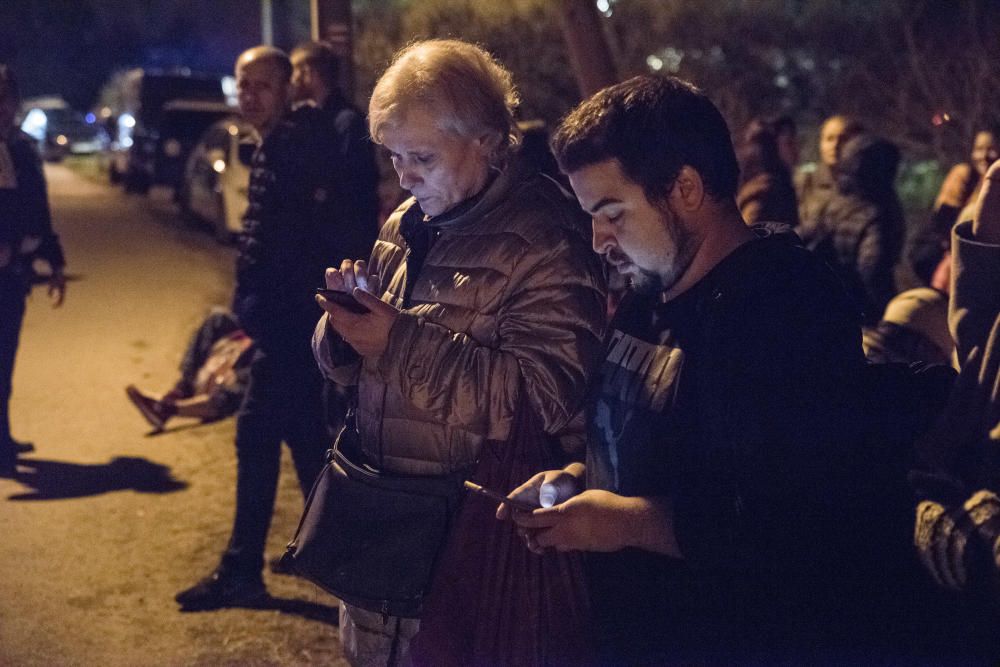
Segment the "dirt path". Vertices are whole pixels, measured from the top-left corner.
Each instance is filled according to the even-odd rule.
[[[82,179],[62,166],[48,169],[56,229],[63,239],[73,280],[63,309],[50,309],[43,288],[37,288],[29,304],[15,376],[12,418],[15,436],[36,442],[37,451],[23,458],[19,480],[0,479],[0,665],[341,665],[331,597],[306,582],[264,573],[273,600],[272,609],[238,609],[192,614],[179,614],[172,596],[212,570],[227,539],[232,517],[235,468],[232,420],[206,425],[179,422],[163,435],[147,436],[145,423],[125,399],[123,389],[130,381],[156,391],[172,384],[187,337],[211,304],[227,303],[231,287],[233,250],[216,245],[209,236],[178,222],[165,192],[148,199],[132,197]],[[267,553],[279,554],[294,530],[302,502],[287,454]]]

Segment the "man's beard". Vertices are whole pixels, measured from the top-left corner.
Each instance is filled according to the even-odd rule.
[[[661,267],[656,271],[646,269],[635,264],[623,253],[610,252],[608,257],[615,261],[628,261],[636,271],[626,277],[634,292],[641,294],[655,294],[665,292],[676,284],[685,273],[693,260],[696,249],[693,235],[680,224],[678,217],[672,210],[668,202],[664,202],[659,208],[661,212],[661,223],[669,236],[673,251],[669,264]]]

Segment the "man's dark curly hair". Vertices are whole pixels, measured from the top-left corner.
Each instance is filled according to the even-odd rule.
[[[686,81],[673,77],[642,75],[603,89],[583,102],[567,115],[553,136],[551,147],[562,171],[570,173],[586,166],[615,158],[629,179],[642,187],[648,199],[655,204],[664,200],[683,166],[688,165],[700,174],[708,194],[718,202],[735,198],[739,171],[728,127],[720,112],[702,91]]]

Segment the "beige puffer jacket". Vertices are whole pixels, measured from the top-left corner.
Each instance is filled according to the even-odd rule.
[[[577,205],[552,179],[533,173],[516,159],[469,209],[446,220],[417,218],[423,214],[412,199],[404,203],[385,224],[371,256],[369,270],[383,277],[384,300],[402,309],[382,357],[364,359],[360,369],[333,362],[347,357],[323,316],[316,329],[313,348],[323,373],[341,384],[358,383],[357,424],[365,454],[385,470],[413,474],[442,474],[474,464],[484,440],[505,440],[522,390],[548,433],[557,436],[565,449],[583,448],[582,408],[590,380],[600,363],[606,307],[605,287],[599,257],[591,250],[586,222]],[[412,249],[403,236],[409,225],[431,225],[437,234],[415,283],[409,288],[406,261]],[[405,290],[413,290],[404,309]]]

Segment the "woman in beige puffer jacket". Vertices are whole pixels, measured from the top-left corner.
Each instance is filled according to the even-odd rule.
[[[600,258],[590,249],[587,219],[564,189],[520,158],[511,139],[516,133],[512,112],[516,99],[508,73],[480,48],[454,40],[435,40],[413,44],[399,53],[372,93],[369,122],[373,139],[389,148],[402,187],[415,195],[394,212],[382,229],[370,259],[327,271],[327,287],[351,290],[376,274],[382,279],[376,293],[356,295],[373,313],[359,316],[320,298],[325,314],[317,325],[314,348],[320,367],[329,379],[358,386],[357,426],[364,455],[372,465],[397,473],[436,475],[463,469],[475,463],[485,440],[505,441],[519,405],[531,406],[545,431],[572,453],[582,452],[584,433],[581,413],[589,383],[601,360],[606,298]],[[385,663],[389,655],[406,664],[408,641],[417,630],[417,620],[393,619],[348,606],[341,630],[346,654],[353,664]],[[344,341],[361,355],[351,354]]]

